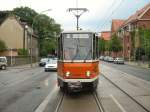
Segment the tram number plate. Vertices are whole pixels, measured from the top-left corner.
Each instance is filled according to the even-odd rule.
[[[69,87],[74,88],[82,88],[82,86],[81,82],[77,81],[79,82],[69,82],[68,85]]]

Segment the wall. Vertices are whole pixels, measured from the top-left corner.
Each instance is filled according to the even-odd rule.
[[[20,49],[18,48],[23,48],[23,30],[22,26],[18,23],[14,17],[9,17],[1,24],[0,29],[0,39],[3,40],[8,48],[8,49],[11,48]]]
[[[12,56],[10,55],[14,56],[18,56],[18,52],[16,51],[11,51],[10,50],[6,51],[0,52],[0,56]]]
[[[142,21],[138,21],[137,24],[139,27],[150,29],[150,19],[149,21],[147,20],[148,21],[144,20],[140,20]]]
[[[148,11],[147,9],[147,12],[140,18],[143,19],[150,19],[150,7]]]

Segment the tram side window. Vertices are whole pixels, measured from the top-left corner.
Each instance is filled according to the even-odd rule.
[[[94,34],[93,36],[93,59],[97,58],[96,57],[96,39]]]
[[[96,56],[98,60],[99,57],[99,41],[98,36],[94,36],[96,37]]]
[[[58,45],[58,49],[57,54],[59,60],[60,58],[60,36],[57,41]]]
[[[98,51],[98,37],[94,35],[93,40],[93,59],[98,59],[98,54],[99,56]]]
[[[62,60],[62,54],[63,56],[62,50],[63,52],[62,47],[62,34],[58,39],[58,59]]]

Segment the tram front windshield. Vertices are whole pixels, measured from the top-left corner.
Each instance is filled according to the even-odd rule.
[[[64,47],[63,54],[64,60],[88,60],[92,59],[92,34],[64,34],[63,37],[64,35],[63,40],[64,38],[63,43],[63,49]]]

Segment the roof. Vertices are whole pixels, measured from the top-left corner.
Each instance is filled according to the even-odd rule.
[[[118,19],[114,19],[112,20],[112,24],[111,28],[112,32],[115,32],[124,24],[125,20]]]
[[[0,25],[9,17],[14,17],[14,19],[16,19],[19,24],[24,27],[26,24],[27,26],[27,22],[19,17],[13,14],[12,11],[0,11]]]
[[[136,12],[136,13],[132,15],[125,21],[124,25],[125,25],[132,22],[137,20],[141,18],[150,8],[150,3],[148,4],[144,7],[141,9],[137,11]]]
[[[3,22],[8,16],[11,12],[12,11],[0,11],[0,26]]]
[[[9,18],[14,19],[17,21],[20,26],[24,28],[25,26],[26,24],[27,26],[27,22],[24,22],[20,21],[20,18],[14,15],[7,15],[3,20],[1,24],[6,20]]]
[[[13,11],[0,11],[0,26],[7,18],[12,17],[17,20],[17,21],[20,25],[24,27],[24,25],[28,24],[27,23],[27,22],[22,21],[20,18],[15,15],[11,13]]]
[[[105,31],[101,32],[101,38],[103,38],[105,40],[110,40],[111,38],[111,31]]]
[[[9,18],[12,18],[16,20],[19,25],[23,28],[25,28],[25,27],[27,24],[29,28],[30,27],[31,28],[30,24],[29,26],[28,23],[24,21],[22,21],[18,16],[11,14],[10,16],[10,11],[0,11],[0,25],[6,20]],[[32,36],[37,38],[38,37],[35,33],[35,31],[32,35]]]

